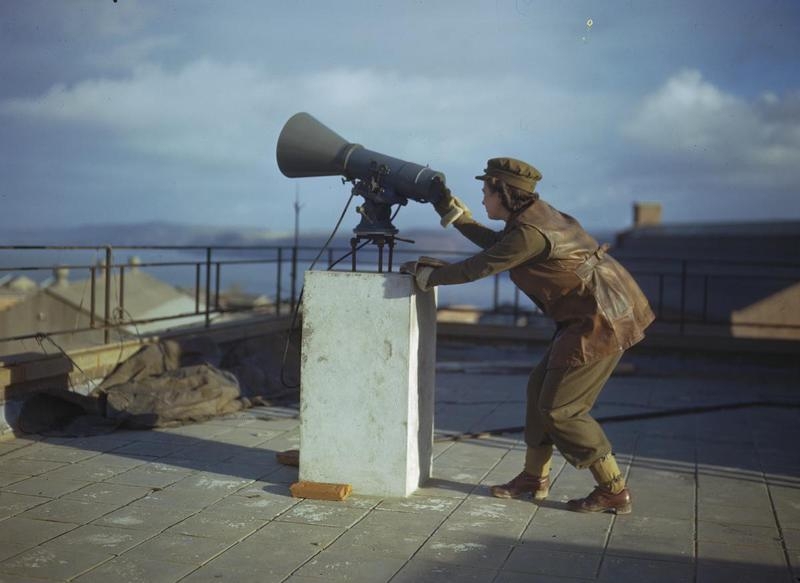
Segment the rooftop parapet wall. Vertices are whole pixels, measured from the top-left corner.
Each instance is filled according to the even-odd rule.
[[[138,352],[145,345],[168,339],[179,340],[200,337],[208,338],[222,346],[229,346],[241,341],[283,334],[287,331],[291,322],[289,317],[270,317],[217,325],[207,329],[201,327],[176,333],[157,335],[105,345],[79,349],[65,353],[51,354],[18,354],[11,357],[0,357],[0,418],[0,438],[11,436],[21,401],[39,391],[52,389],[75,390],[86,393],[91,387],[129,357]]]

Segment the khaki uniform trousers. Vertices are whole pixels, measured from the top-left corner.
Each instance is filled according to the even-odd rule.
[[[568,462],[578,468],[586,468],[599,459],[611,453],[612,447],[602,428],[589,414],[600,392],[624,353],[620,352],[585,365],[547,369],[549,351],[531,374],[528,383],[525,434],[526,445],[530,448],[540,448],[555,445]]]

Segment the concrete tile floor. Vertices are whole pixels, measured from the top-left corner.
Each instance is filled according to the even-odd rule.
[[[508,362],[536,364],[537,351],[446,345],[439,356],[449,362],[438,373],[434,479],[406,500],[354,495],[344,503],[291,499],[287,485],[296,479],[296,470],[276,463],[275,452],[299,446],[298,422],[294,408],[259,408],[203,423],[153,431],[121,431],[92,438],[18,438],[0,443],[0,583],[60,581],[299,583],[348,582],[434,583],[456,581],[488,583],[611,581],[712,583],[718,581],[791,582],[800,578],[800,411],[795,408],[753,408],[605,424],[634,494],[634,513],[627,516],[573,514],[565,510],[565,500],[591,491],[591,476],[556,459],[550,498],[541,503],[490,498],[486,486],[513,477],[521,468],[525,450],[518,432],[454,441],[446,436],[522,425],[526,376]],[[694,359],[688,364],[675,355],[626,356],[638,372],[612,377],[595,410],[598,417],[681,407],[759,400],[796,402],[798,372],[782,365],[737,362],[726,369],[717,362],[706,370]],[[485,359],[485,366],[462,369],[457,363]]]

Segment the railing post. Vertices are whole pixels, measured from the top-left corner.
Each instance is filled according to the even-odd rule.
[[[220,290],[221,268],[221,263],[216,261],[215,266],[216,270],[215,287],[215,311],[219,311],[220,307],[219,298],[220,300]]]
[[[96,304],[96,267],[91,265],[90,270],[90,328],[95,328],[96,326],[95,316]]]
[[[291,264],[291,289],[290,306],[292,313],[295,309],[296,295],[297,262],[298,247],[293,245],[292,249]]]
[[[283,251],[282,247],[278,249],[277,263],[277,267],[276,300],[276,316],[280,316],[281,302],[282,271]]]
[[[197,263],[195,266],[195,313],[198,314],[200,313],[200,294],[201,272],[201,264]]]
[[[121,317],[124,317],[124,301],[125,279],[125,266],[120,264],[120,276],[119,299],[119,304],[118,306]]]
[[[211,267],[212,247],[206,247],[206,264],[205,299],[205,326],[206,328],[210,327],[210,307]]]
[[[687,276],[688,278],[687,260],[681,260],[681,289],[680,312],[679,334],[682,336],[685,332],[685,320],[686,314]]]
[[[493,309],[492,311],[496,313],[498,311],[499,297],[499,274],[495,274],[493,284]]]
[[[104,344],[108,344],[110,337],[110,328],[111,300],[110,296],[111,290],[111,274],[112,252],[111,246],[106,246],[105,251],[105,265],[104,272],[105,284],[104,327]]]

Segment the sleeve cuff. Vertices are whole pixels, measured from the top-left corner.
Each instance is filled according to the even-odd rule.
[[[417,270],[415,278],[418,286],[422,291],[428,291],[432,288],[428,284],[430,277],[434,270],[433,267],[424,266],[420,266]]]

